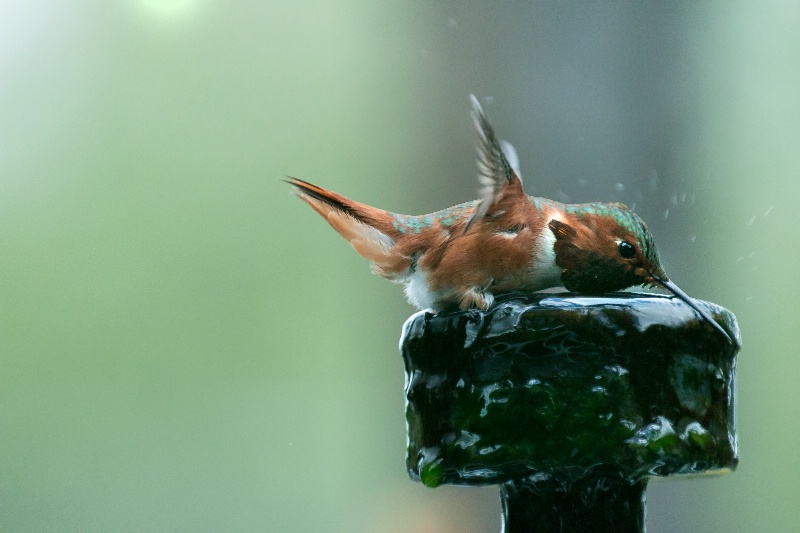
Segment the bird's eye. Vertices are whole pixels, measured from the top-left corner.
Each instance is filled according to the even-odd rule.
[[[636,254],[636,249],[634,245],[627,241],[621,241],[618,245],[618,251],[621,257],[626,258],[633,258]]]

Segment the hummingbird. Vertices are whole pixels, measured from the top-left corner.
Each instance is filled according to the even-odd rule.
[[[731,337],[712,317],[666,276],[652,234],[640,217],[622,203],[594,203],[568,204],[524,194],[517,154],[511,145],[497,138],[477,98],[470,94],[473,121],[478,134],[477,159],[481,198],[428,214],[415,216],[395,213],[364,204],[300,179],[288,178],[296,194],[328,222],[359,254],[370,262],[373,272],[391,281],[403,284],[408,301],[420,310],[429,308],[437,312],[456,305],[463,310],[474,308],[488,311],[496,294],[521,291],[528,292],[563,286],[569,291],[591,295],[617,291],[634,286],[661,286],[691,307],[733,345]]]

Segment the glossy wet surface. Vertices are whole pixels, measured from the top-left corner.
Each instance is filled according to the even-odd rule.
[[[443,483],[488,484],[533,476],[569,483],[601,470],[614,472],[632,483],[648,476],[707,472],[734,468],[737,462],[733,407],[736,348],[685,304],[672,296],[623,294],[599,297],[548,294],[502,295],[488,312],[416,313],[406,324],[401,344],[407,375],[408,469],[411,476],[432,487]],[[697,300],[735,338],[740,338],[734,315],[723,308]]]

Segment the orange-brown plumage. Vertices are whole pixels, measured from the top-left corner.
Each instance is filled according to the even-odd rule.
[[[516,291],[533,291],[559,286],[578,292],[599,293],[619,290],[635,285],[660,284],[693,307],[702,317],[726,335],[723,329],[667,278],[662,268],[652,237],[641,219],[623,204],[563,204],[542,198],[530,197],[524,193],[513,148],[497,139],[478,102],[473,96],[473,118],[479,135],[478,156],[479,180],[482,186],[479,199],[426,215],[414,216],[398,214],[366,205],[302,180],[288,179],[299,195],[365,258],[371,263],[374,272],[387,279],[404,284],[408,300],[420,309],[431,308],[438,311],[450,305],[488,309],[497,293]]]
[[[353,246],[358,253],[371,262],[376,273],[389,279],[400,281],[416,272],[425,272],[429,291],[447,295],[445,299],[468,307],[476,303],[476,289],[516,290],[524,288],[535,252],[537,236],[542,232],[546,219],[528,203],[518,180],[485,216],[486,223],[474,224],[465,234],[464,229],[475,210],[476,202],[450,208],[457,211],[452,219],[438,213],[417,217],[398,215],[357,202],[302,180],[290,179],[301,197]],[[400,220],[426,220],[430,221],[420,232],[399,230]]]
[[[492,303],[494,291],[535,290],[543,287],[536,263],[545,244],[539,241],[546,229],[547,212],[536,208],[523,191],[521,180],[507,157],[506,153],[486,120],[477,101],[473,100],[475,122],[480,135],[479,154],[480,179],[483,187],[481,200],[467,203],[434,213],[420,216],[399,215],[360,203],[302,180],[290,179],[301,197],[353,246],[358,253],[371,262],[374,272],[388,279],[405,283],[409,299],[419,307],[441,308],[453,302],[464,308],[475,306],[486,308]],[[554,264],[546,266],[551,270],[546,286],[552,281]]]
[[[395,274],[407,268],[408,259],[391,251],[399,232],[392,227],[390,213],[349,199],[336,193],[299,179],[292,178],[288,181],[297,188],[299,196],[327,221],[341,236],[345,238],[360,255],[371,262],[375,271],[384,277],[392,279]]]

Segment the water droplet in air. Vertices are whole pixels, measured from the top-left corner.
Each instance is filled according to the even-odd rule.
[[[649,178],[650,187],[651,191],[656,191],[658,188],[658,174],[656,170],[657,169],[651,169],[650,173]]]

